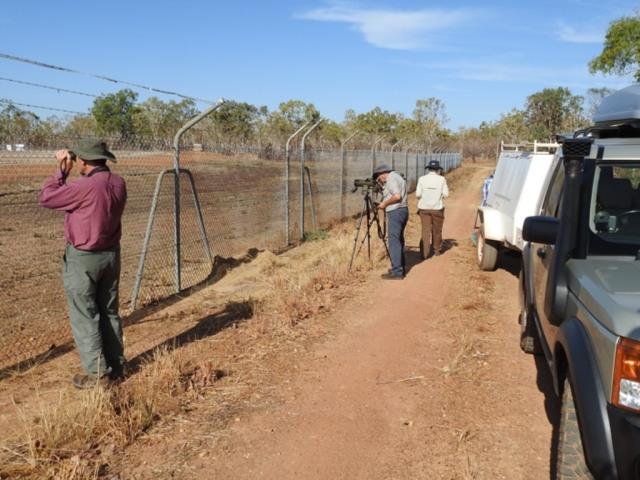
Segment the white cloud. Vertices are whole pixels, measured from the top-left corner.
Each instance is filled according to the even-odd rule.
[[[629,80],[589,74],[586,67],[561,68],[548,66],[513,63],[510,59],[502,58],[485,58],[473,60],[459,60],[447,62],[410,63],[401,62],[419,68],[442,72],[442,77],[477,82],[496,82],[553,86],[561,86],[584,90],[596,86],[605,86],[618,89],[628,84]]]
[[[563,22],[557,22],[556,27],[556,36],[562,41],[569,43],[602,43],[604,39],[604,35],[603,31],[585,30],[579,30]]]
[[[401,50],[417,50],[435,47],[434,32],[443,31],[478,19],[478,12],[470,9],[445,10],[427,9],[407,11],[380,9],[364,9],[337,4],[330,7],[312,10],[297,16],[301,19],[330,22],[340,22],[350,24],[353,29],[361,33],[367,42],[377,47]]]

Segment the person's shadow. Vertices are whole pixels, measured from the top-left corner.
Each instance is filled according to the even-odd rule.
[[[423,260],[423,243],[421,239],[417,247],[413,246],[410,246],[405,249],[405,274],[409,272],[414,266],[425,261],[427,261],[434,256],[434,251],[429,251],[426,259]],[[458,246],[458,240],[450,238],[442,241],[441,251],[440,255],[445,255],[450,250]]]
[[[536,381],[538,389],[544,394],[544,406],[547,419],[552,427],[552,431],[549,449],[549,457],[550,471],[549,476],[550,480],[556,479],[557,473],[557,467],[559,434],[561,399],[556,395],[553,383],[553,379],[544,355],[533,355],[537,373]]]
[[[248,301],[236,302],[230,301],[223,310],[202,318],[192,327],[173,337],[167,339],[130,359],[127,363],[126,368],[127,376],[139,371],[142,366],[152,360],[156,352],[166,350],[172,351],[200,339],[214,335],[228,327],[251,318],[253,314],[253,303]]]

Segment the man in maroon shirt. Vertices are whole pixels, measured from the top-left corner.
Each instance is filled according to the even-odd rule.
[[[120,273],[120,254],[121,220],[127,197],[125,182],[121,177],[110,171],[106,164],[108,159],[116,163],[116,158],[102,141],[85,141],[72,150],[60,150],[55,153],[59,166],[59,171],[45,181],[39,196],[40,203],[43,207],[65,212],[64,235],[67,243],[64,258],[63,281],[68,303],[71,328],[85,374],[75,374],[72,380],[75,387],[82,389],[122,378],[124,365],[122,322],[118,312],[118,289]],[[76,163],[81,177],[73,182],[65,181]]]

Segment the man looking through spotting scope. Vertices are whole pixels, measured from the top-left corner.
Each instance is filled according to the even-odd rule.
[[[387,223],[388,245],[391,263],[391,269],[381,277],[385,279],[403,279],[405,274],[404,237],[404,232],[408,219],[408,211],[406,182],[403,177],[386,164],[382,164],[375,168],[373,178],[383,186],[383,200],[377,205],[378,209],[385,211]]]
[[[124,365],[122,322],[118,312],[118,291],[120,272],[120,254],[121,220],[127,197],[125,182],[120,176],[110,171],[106,164],[107,160],[117,161],[104,142],[87,140],[72,150],[63,149],[56,152],[55,156],[59,166],[59,171],[46,180],[39,195],[39,202],[43,207],[65,212],[64,231],[66,246],[63,262],[63,283],[67,298],[71,328],[85,374],[75,374],[72,379],[73,386],[80,389],[90,388],[98,384],[105,385],[110,381],[122,378]],[[73,168],[75,163],[81,177],[77,180],[67,183],[66,179]]]

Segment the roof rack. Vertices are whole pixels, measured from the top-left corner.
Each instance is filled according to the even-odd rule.
[[[554,153],[556,149],[561,145],[557,143],[547,143],[535,141],[531,142],[527,142],[508,144],[501,141],[500,147],[500,151],[520,151],[536,153]]]

